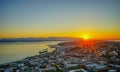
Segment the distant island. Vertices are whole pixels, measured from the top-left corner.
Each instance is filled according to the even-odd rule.
[[[47,38],[2,38],[1,37],[0,42],[34,42],[47,41],[70,41],[80,39],[82,38],[78,38],[66,37],[49,37]]]

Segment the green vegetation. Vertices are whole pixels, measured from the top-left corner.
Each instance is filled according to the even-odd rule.
[[[79,70],[81,71],[75,71],[78,72],[85,72],[83,71]]]
[[[55,64],[51,65],[56,68],[56,72],[63,72],[63,70],[62,70]]]
[[[68,70],[73,70],[82,68],[79,66],[76,66],[68,68]]]

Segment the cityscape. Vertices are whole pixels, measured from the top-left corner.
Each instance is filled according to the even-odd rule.
[[[120,41],[110,41],[92,40],[86,40],[82,39],[80,40],[68,42],[59,43],[56,45],[48,45],[48,47],[53,48],[55,49],[51,52],[50,51],[49,53],[47,48],[42,50],[43,51],[39,51],[38,55],[28,57],[24,58],[24,59],[9,63],[3,64],[0,65],[0,71],[3,72],[119,72],[120,70]]]
[[[0,72],[120,72],[120,0],[0,0]]]

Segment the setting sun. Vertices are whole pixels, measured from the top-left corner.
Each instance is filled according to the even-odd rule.
[[[90,38],[89,37],[88,35],[83,35],[82,38],[86,40]]]
[[[86,36],[82,37],[85,39],[88,39],[88,37]]]

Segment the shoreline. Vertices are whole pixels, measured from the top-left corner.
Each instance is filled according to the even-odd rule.
[[[18,62],[27,58],[32,58],[39,55],[38,53],[38,55],[28,56],[25,57],[20,59],[20,60],[13,61],[5,63],[0,64],[1,65],[3,65],[13,63]],[[46,53],[52,53],[50,52],[46,51],[48,52]],[[43,48],[42,52],[44,50]],[[47,47],[46,49],[48,49]],[[39,52],[40,52],[40,51],[39,50]]]
[[[53,41],[47,42],[49,41],[45,42],[31,42],[33,43],[29,42],[24,42],[26,43],[22,42],[17,43],[19,42],[10,43],[12,42],[8,43],[0,43],[1,48],[0,51],[1,49],[0,54],[1,54],[0,57],[1,61],[0,59],[0,64],[3,64],[16,61],[20,60],[27,57],[27,56],[31,56],[38,55],[39,54],[39,50],[44,50],[42,49],[48,48],[48,52],[49,51],[55,50],[50,48],[47,46],[51,44],[52,45],[56,44],[60,42],[65,42],[63,41]]]
[[[27,57],[18,61],[9,63],[7,65],[0,65],[0,67],[2,66],[2,70],[8,71],[12,70],[13,71],[19,72],[23,71],[44,72],[73,72],[77,71],[88,72],[92,71],[96,72],[100,71],[101,72],[105,71],[104,72],[114,71],[115,72],[120,71],[119,54],[118,54],[120,50],[119,48],[120,46],[120,42],[98,41],[74,41],[70,42],[65,42],[54,45],[47,45],[49,46],[56,49],[51,52],[48,52],[48,49],[44,49],[41,51],[39,51],[39,54],[34,56]],[[111,52],[111,48],[112,46],[112,50]],[[109,58],[110,55],[110,60]],[[113,58],[114,56],[114,60]]]

